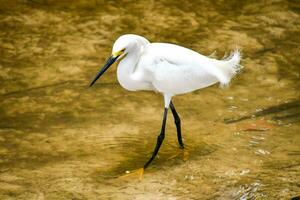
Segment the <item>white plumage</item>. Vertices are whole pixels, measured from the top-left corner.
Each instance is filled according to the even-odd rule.
[[[151,43],[143,37],[131,34],[120,36],[113,45],[112,55],[100,71],[90,85],[91,87],[97,80],[116,60],[120,60],[117,70],[117,77],[119,82],[125,89],[133,91],[142,90],[150,90],[157,91],[163,94],[164,98],[165,106],[161,131],[157,139],[157,143],[152,156],[144,166],[141,172],[150,164],[157,154],[165,136],[165,131],[168,109],[170,106],[176,125],[178,142],[181,149],[185,149],[181,134],[181,125],[180,118],[171,100],[173,96],[186,93],[212,85],[218,82],[222,85],[227,85],[240,68],[240,54],[237,50],[233,52],[231,56],[223,60],[218,60],[204,56],[194,51],[174,44],[164,43]]]
[[[218,82],[222,85],[227,85],[231,79],[240,69],[240,54],[238,50],[234,51],[229,57],[223,60],[218,60],[204,56],[192,50],[174,44],[164,43],[151,43],[143,37],[131,34],[121,36],[117,39],[113,47],[113,53],[125,49],[124,53],[117,59],[121,59],[118,65],[117,73],[118,81],[125,89],[133,91],[142,90],[152,90],[157,91],[163,94],[165,99],[165,106],[168,107],[171,99],[174,95],[182,94],[210,86]]]

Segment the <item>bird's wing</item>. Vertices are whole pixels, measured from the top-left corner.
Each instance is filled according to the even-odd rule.
[[[147,70],[151,72],[152,76],[147,76],[159,80],[168,80],[172,78],[173,84],[179,83],[178,88],[184,87],[188,91],[202,88],[213,84],[219,82],[223,85],[228,84],[231,78],[239,71],[240,67],[239,63],[240,61],[240,55],[239,51],[235,51],[231,56],[223,60],[218,60],[204,56],[190,49],[177,45],[166,43],[151,43],[146,46],[141,57],[141,61]]]
[[[180,94],[188,92],[208,86],[218,82],[218,79],[211,73],[206,71],[210,64],[203,55],[202,62],[197,58],[199,55],[201,60],[201,55],[188,49],[176,45],[161,43],[152,43],[145,50],[143,54],[140,59],[138,68],[143,68],[145,72],[147,78],[157,90],[164,93],[168,93],[173,95]]]

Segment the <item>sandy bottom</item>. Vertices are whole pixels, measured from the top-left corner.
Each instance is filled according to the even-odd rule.
[[[299,94],[300,80],[299,38],[300,30],[300,4],[296,1],[264,1],[260,3],[233,1],[207,1],[191,3],[184,1],[162,1],[149,3],[141,2],[132,3],[125,1],[112,2],[88,1],[63,1],[59,3],[49,0],[0,2],[0,200],[19,199],[55,200],[64,199],[239,199],[289,199],[300,194],[300,101]],[[181,157],[171,158],[179,152],[174,122],[170,111],[168,118],[166,136],[158,156],[146,171],[141,181],[136,177],[121,180],[117,177],[144,165],[151,155],[160,129],[163,110],[163,99],[160,94],[148,92],[129,92],[119,86],[116,79],[116,67],[112,67],[91,89],[87,86],[110,53],[113,41],[120,35],[128,32],[143,35],[152,41],[170,42],[182,45],[207,55],[216,50],[216,56],[220,58],[227,52],[238,47],[242,50],[244,69],[232,82],[228,88],[221,89],[218,85],[174,98],[174,104],[181,117],[183,137],[190,156],[185,162]]]

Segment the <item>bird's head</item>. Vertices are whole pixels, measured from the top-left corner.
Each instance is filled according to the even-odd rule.
[[[112,53],[110,57],[109,57],[104,65],[98,73],[92,82],[91,81],[90,88],[104,73],[114,62],[123,58],[127,55],[129,50],[131,49],[132,45],[128,39],[121,36],[115,42],[113,46]]]
[[[125,56],[137,50],[137,47],[139,47],[149,43],[150,42],[146,39],[140,36],[132,34],[127,34],[119,37],[115,42],[112,49],[112,53],[104,65],[98,73],[92,82],[91,81],[90,88],[100,77],[115,61],[123,59]]]

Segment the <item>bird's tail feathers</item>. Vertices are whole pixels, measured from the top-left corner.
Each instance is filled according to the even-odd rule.
[[[236,49],[227,57],[222,60],[219,60],[213,59],[214,63],[220,70],[220,72],[218,78],[220,83],[222,87],[227,86],[232,78],[242,69],[242,66],[240,64],[241,57],[241,53],[240,50]]]

